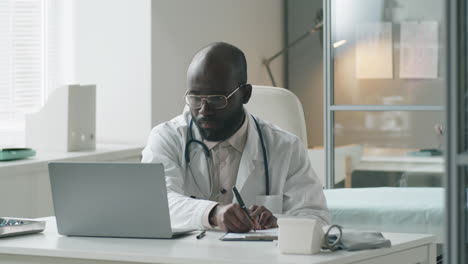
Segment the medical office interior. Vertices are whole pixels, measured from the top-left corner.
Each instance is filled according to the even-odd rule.
[[[466,37],[466,28],[459,28],[467,22],[465,1],[421,0],[166,0],[1,0],[0,8],[0,148],[29,147],[37,153],[30,158],[0,162],[0,216],[39,218],[54,215],[47,163],[51,161],[140,162],[142,150],[153,127],[182,113],[185,105],[186,72],[193,55],[203,46],[218,41],[231,43],[245,52],[248,66],[248,82],[254,85],[252,100],[245,106],[252,112],[299,136],[307,148],[310,161],[324,188],[332,223],[351,229],[396,233],[431,235],[437,251],[428,258],[436,263],[466,263],[466,165],[466,82],[466,47],[461,46]],[[275,89],[286,90],[289,97],[264,100]],[[77,129],[73,135],[68,129],[76,125]],[[0,245],[0,254],[8,254]],[[289,106],[292,95],[294,107]]]

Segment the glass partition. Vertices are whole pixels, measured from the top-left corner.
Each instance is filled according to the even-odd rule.
[[[332,27],[331,40],[333,47],[334,87],[334,103],[340,105],[441,105],[445,93],[446,58],[445,51],[445,0],[414,0],[410,1],[388,0],[332,0],[331,23]]]
[[[334,136],[334,188],[394,187],[442,187],[442,183],[444,171],[444,162],[442,150],[443,134],[439,131],[444,125],[444,118],[442,112],[434,111],[412,112],[394,111],[390,112],[380,111],[336,111],[335,115]]]
[[[442,0],[327,0],[325,25],[325,123],[327,166],[327,187],[379,187],[383,186],[398,187],[441,187],[444,171],[444,164],[442,144],[445,125],[445,113],[443,108],[447,86],[446,73],[447,69],[446,40],[446,2]]]

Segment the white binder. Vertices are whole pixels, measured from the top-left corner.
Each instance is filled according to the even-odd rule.
[[[44,107],[38,112],[26,116],[26,145],[39,151],[58,151],[62,152],[86,150],[94,150],[96,139],[96,85],[68,85],[57,89],[52,93]]]

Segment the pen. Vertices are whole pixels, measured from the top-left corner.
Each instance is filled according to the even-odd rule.
[[[254,221],[251,216],[242,199],[240,195],[240,194],[235,186],[233,187],[233,191],[239,204],[244,211],[252,222],[254,225]],[[256,232],[255,226],[253,229]]]
[[[204,237],[206,233],[206,230],[203,230],[200,234],[195,237],[198,239],[200,239]]]

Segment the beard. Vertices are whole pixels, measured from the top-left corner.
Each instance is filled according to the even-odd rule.
[[[245,114],[242,104],[233,111],[231,115],[230,115],[224,119],[220,119],[207,117],[195,118],[192,113],[192,118],[198,128],[201,135],[204,140],[213,141],[222,141],[227,139],[230,137],[239,129],[243,122]]]

